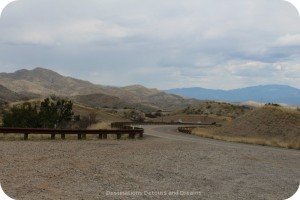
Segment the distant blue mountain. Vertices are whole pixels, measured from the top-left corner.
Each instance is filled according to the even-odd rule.
[[[235,102],[255,101],[260,102],[283,103],[293,105],[300,105],[300,89],[295,88],[285,85],[258,85],[260,86],[249,87],[231,90],[218,90],[201,88],[197,87],[192,88],[188,88],[172,89],[164,91],[171,94],[175,94],[187,97],[201,99],[220,101]]]

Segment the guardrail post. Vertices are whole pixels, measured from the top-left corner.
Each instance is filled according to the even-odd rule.
[[[117,139],[121,139],[121,133],[117,133]]]
[[[79,132],[78,136],[78,140],[81,140],[81,134]]]
[[[140,138],[143,138],[143,132],[140,132],[139,135]]]
[[[135,133],[129,133],[129,137],[130,139],[134,139],[135,137]]]
[[[103,139],[107,139],[107,134],[105,132],[103,135]]]
[[[103,139],[103,135],[104,134],[100,133],[99,132],[98,139]]]
[[[55,138],[55,133],[51,133],[51,140],[54,140]]]
[[[28,140],[28,136],[29,134],[28,133],[24,133],[24,140]]]
[[[62,133],[61,135],[61,139],[65,139],[65,133]]]

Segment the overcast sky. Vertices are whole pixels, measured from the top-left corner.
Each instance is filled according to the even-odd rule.
[[[296,9],[290,3],[280,0],[105,0],[19,0],[8,5],[4,10],[0,19],[0,72],[12,72],[19,69],[32,69],[36,67],[44,67],[66,75],[105,85],[123,86],[133,84],[140,84],[161,89],[185,87],[199,87],[225,89],[230,89],[263,84],[286,84],[300,88],[300,18]]]

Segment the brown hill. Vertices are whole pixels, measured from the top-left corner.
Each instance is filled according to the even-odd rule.
[[[5,102],[9,102],[23,100],[29,99],[33,97],[34,96],[29,95],[21,94],[14,92],[1,85],[0,86],[0,101],[1,103]]]
[[[167,94],[156,89],[149,89],[142,86],[131,86],[120,88],[119,87],[103,86],[90,83],[90,82],[77,79],[70,77],[66,77],[47,69],[40,68],[36,68],[32,70],[20,70],[13,73],[0,73],[0,84],[15,92],[22,93],[32,93],[44,96],[48,96],[54,94],[61,96],[74,97],[77,101],[86,105],[99,107],[107,105],[115,105],[119,103],[123,106],[131,106],[153,110],[162,109],[174,109],[183,108],[189,105],[195,104],[201,102],[198,100],[188,99],[175,95]],[[84,95],[88,95],[85,98]],[[109,95],[112,98],[108,98]]]
[[[105,87],[101,87],[93,84],[87,81],[83,81],[78,79],[63,76],[53,71],[46,69],[40,68],[36,68],[32,70],[23,69],[12,73],[0,73],[0,83],[2,84],[11,90],[18,92],[29,92],[43,95],[58,94],[56,95],[69,96],[87,94],[98,92],[103,92]]]
[[[243,105],[236,105],[228,103],[220,102],[206,102],[204,103],[199,105],[193,106],[191,106],[183,110],[183,113],[188,114],[208,115],[212,115],[221,116],[225,117],[236,118],[243,115],[253,109],[252,107]]]
[[[292,138],[300,137],[300,112],[278,107],[272,106],[264,106],[264,107],[256,109],[240,117],[235,120],[230,124],[224,127],[223,131],[227,134],[230,134],[244,136],[249,136],[272,137],[289,138],[294,137]]]
[[[121,88],[131,93],[132,96],[139,96],[144,97],[140,99],[141,103],[151,104],[158,109],[160,108],[164,108],[166,110],[173,110],[185,108],[190,105],[194,105],[204,102],[199,100],[193,99],[185,98],[181,96],[172,94],[168,94],[159,90],[154,88],[150,89],[140,85],[133,85]]]
[[[266,145],[279,146],[283,147],[300,149],[300,112],[280,107],[270,106],[266,106],[259,108],[257,108],[234,120],[230,123],[220,128],[214,129],[205,133],[201,129],[195,130],[195,133],[204,136],[232,141],[236,141],[250,143],[254,143]]]

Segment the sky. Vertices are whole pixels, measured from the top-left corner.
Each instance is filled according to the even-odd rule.
[[[20,69],[30,69],[41,67],[53,70],[66,76],[70,76],[103,85],[122,86],[139,84],[152,88],[164,89],[190,87],[201,87],[215,89],[232,89],[256,85],[275,84],[286,84],[300,89],[300,19],[299,14],[293,5],[283,0],[134,0],[19,0],[9,4],[3,11],[0,20],[0,72],[13,72]]]

